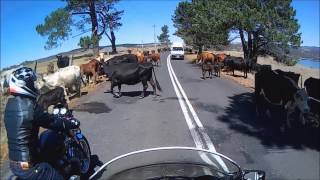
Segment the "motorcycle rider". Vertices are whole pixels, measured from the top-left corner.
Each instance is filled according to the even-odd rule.
[[[12,73],[9,83],[9,91],[11,96],[9,98],[6,105],[4,115],[4,120],[7,133],[9,154],[10,164],[10,168],[14,175],[22,179],[50,179],[55,180],[64,179],[63,175],[60,173],[49,164],[40,160],[39,157],[38,147],[39,143],[38,136],[40,126],[41,127],[54,130],[62,130],[67,131],[71,129],[78,128],[81,123],[75,119],[70,120],[64,119],[58,119],[54,117],[54,115],[46,113],[41,107],[37,105],[36,100],[39,92],[35,86],[36,76],[35,72],[30,68],[22,67]]]

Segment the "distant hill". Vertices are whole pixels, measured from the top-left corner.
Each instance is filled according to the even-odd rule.
[[[320,60],[320,47],[306,46],[302,46],[296,49],[291,49],[290,53],[293,57],[302,58],[307,58],[316,59]]]
[[[295,58],[299,59],[303,58],[318,59],[320,60],[320,47],[308,46],[302,46],[298,48],[291,48],[290,51],[290,55]],[[231,44],[224,48],[226,50],[238,51],[242,51],[242,47],[240,43],[234,43],[236,44]]]

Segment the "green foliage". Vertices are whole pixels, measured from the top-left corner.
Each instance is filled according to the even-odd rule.
[[[175,34],[183,39],[186,43],[197,47],[201,51],[202,46],[214,46],[222,44],[228,44],[228,36],[229,30],[227,25],[220,16],[224,14],[217,11],[222,11],[222,9],[219,9],[219,3],[211,1],[200,1],[184,2],[180,2],[172,18],[174,25],[177,29]]]
[[[86,37],[81,37],[79,41],[78,46],[80,46],[82,48],[88,49],[92,44],[90,36],[84,36]]]
[[[99,45],[99,41],[102,35],[106,35],[114,45],[115,41],[115,37],[112,36],[113,31],[118,29],[122,25],[120,21],[123,11],[119,11],[115,8],[115,4],[120,0],[63,0],[66,1],[66,6],[62,8],[56,10],[46,17],[43,24],[37,25],[36,30],[41,36],[48,37],[45,47],[47,49],[54,48],[61,44],[61,41],[66,40],[71,34],[71,30],[74,29],[81,32],[82,34],[88,32],[88,27],[92,34],[91,42],[93,42],[93,48],[97,49]],[[108,28],[110,31],[110,36],[107,32]],[[84,43],[86,39],[83,39],[82,42]]]
[[[284,0],[280,1],[276,0],[263,1],[241,0],[236,0],[229,4],[236,8],[229,8],[231,9],[233,28],[240,31],[243,31],[244,39],[242,39],[243,47],[245,54],[248,58],[256,58],[257,55],[262,54],[269,54],[282,61],[287,61],[285,60],[290,57],[288,55],[290,47],[298,47],[301,43],[301,33],[298,32],[300,27],[297,20],[295,18],[295,11],[291,5],[291,0]]]
[[[162,31],[160,35],[157,37],[161,44],[166,44],[167,46],[170,42],[169,37],[169,32],[168,27],[169,26],[165,25],[161,27],[161,31]]]
[[[226,44],[230,32],[238,33],[241,39],[245,58],[256,60],[258,55],[268,54],[273,56],[280,60],[290,58],[288,55],[290,47],[299,47],[301,43],[301,34],[299,31],[300,26],[295,18],[296,13],[291,4],[291,0],[240,0],[213,0],[209,1],[203,0],[194,0],[190,2],[181,2],[176,9],[173,18],[174,25],[177,29],[175,34],[184,39],[187,44],[198,45],[213,45]]]
[[[99,39],[99,36],[91,36],[93,37],[87,36],[83,36],[85,37],[81,37],[79,41],[78,46],[81,46],[79,47],[87,49],[91,47],[99,41],[100,41],[101,37],[101,35]]]
[[[284,60],[286,61],[282,62],[289,66],[295,66],[298,62],[299,60],[298,59],[288,58],[286,59]]]
[[[59,40],[66,40],[71,34],[71,28],[72,20],[68,12],[64,9],[59,8],[51,13],[50,15],[45,18],[45,23],[36,26],[36,31],[42,36],[48,36],[48,38],[46,42],[45,49],[50,49],[58,46],[59,44]]]

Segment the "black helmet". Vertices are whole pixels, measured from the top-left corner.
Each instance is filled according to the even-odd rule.
[[[17,95],[22,95],[27,96],[32,98],[36,98],[38,94],[38,91],[35,86],[35,82],[37,79],[36,73],[30,68],[26,67],[21,67],[13,72],[11,75],[11,77],[9,83],[9,90],[10,94]]]

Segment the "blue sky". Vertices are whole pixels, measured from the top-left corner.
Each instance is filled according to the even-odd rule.
[[[51,0],[1,0],[1,68],[22,62],[26,60],[32,60],[45,57],[76,48],[79,40],[79,36],[73,38],[71,37],[66,41],[63,42],[61,46],[55,49],[49,50],[44,49],[46,38],[39,36],[35,30],[37,24],[43,23],[45,16],[57,8],[64,6],[64,2]],[[156,34],[160,34],[160,29],[164,24],[168,24],[172,41],[181,41],[179,38],[172,35],[175,30],[172,22],[171,17],[179,1],[180,0],[139,0],[124,0],[119,2],[116,7],[125,11],[122,20],[123,25],[116,33],[116,43],[120,44],[125,43],[130,43],[153,42],[154,40],[152,24],[156,25]],[[297,18],[301,26],[302,38],[304,46],[319,46],[319,0],[295,0],[292,4],[297,11]],[[111,45],[105,37],[99,45]],[[74,31],[73,35],[79,34]]]

